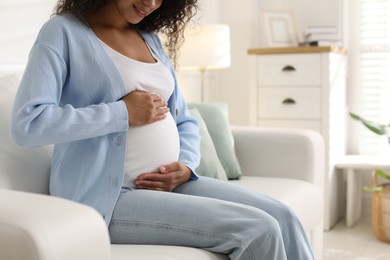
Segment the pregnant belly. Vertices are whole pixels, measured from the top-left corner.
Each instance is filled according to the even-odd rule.
[[[139,127],[130,127],[128,132],[127,141],[125,173],[124,187],[133,188],[135,187],[134,182],[138,175],[145,173],[157,172],[159,167],[177,161],[179,157],[180,148],[178,131],[177,130],[176,123],[169,112],[168,115],[164,120],[143,126]]]

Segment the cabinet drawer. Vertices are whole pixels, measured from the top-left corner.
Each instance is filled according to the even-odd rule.
[[[289,86],[296,86],[321,85],[321,56],[318,54],[289,54],[287,55],[263,55],[258,57],[258,82],[259,86],[278,86],[282,85]]]
[[[317,120],[310,121],[308,120],[258,120],[257,125],[263,127],[272,127],[291,128],[295,128],[308,129],[316,131],[320,133],[322,133],[322,128],[321,121]]]
[[[321,118],[321,88],[278,88],[258,88],[258,118],[279,119],[283,118],[286,119],[317,119]]]

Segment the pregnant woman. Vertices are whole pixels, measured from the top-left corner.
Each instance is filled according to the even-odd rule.
[[[178,89],[175,73],[170,61],[174,61],[184,27],[197,9],[197,0],[59,0],[53,16],[42,28],[32,48],[13,108],[12,129],[13,138],[18,145],[31,147],[54,144],[50,184],[50,195],[66,198],[94,207],[106,221],[112,243],[177,245],[195,247],[228,255],[231,259],[252,260],[313,259],[311,249],[300,222],[287,206],[264,195],[243,189],[223,181],[197,176],[195,171],[200,161],[198,126],[196,120],[190,116],[185,102]],[[167,56],[155,32],[164,32],[168,38]]]

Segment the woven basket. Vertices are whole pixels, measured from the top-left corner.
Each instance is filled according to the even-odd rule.
[[[390,243],[390,183],[378,184],[377,176],[374,171],[372,174],[373,187],[383,187],[383,190],[379,191],[374,191],[372,195],[372,227],[374,232],[378,239],[382,240],[382,241]]]

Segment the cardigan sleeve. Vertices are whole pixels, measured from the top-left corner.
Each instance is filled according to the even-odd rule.
[[[90,105],[83,107],[76,107],[69,104],[60,104],[63,89],[68,82],[68,66],[61,54],[49,46],[39,43],[35,43],[30,53],[29,59],[16,96],[13,109],[11,122],[12,136],[16,144],[29,147],[68,142],[96,137],[116,132],[127,131],[128,127],[127,112],[126,107],[123,101],[119,101],[108,103],[101,103]],[[74,99],[83,98],[75,95]]]
[[[200,150],[200,139],[198,122],[194,117],[190,115],[187,105],[184,100],[179,91],[178,90],[177,97],[177,108],[178,114],[176,117],[176,121],[178,129],[180,140],[180,154],[179,161],[183,162],[185,165],[191,169],[192,173],[191,179],[197,179],[196,169],[199,165],[201,157]]]

